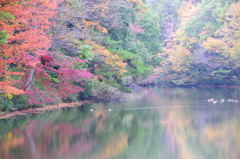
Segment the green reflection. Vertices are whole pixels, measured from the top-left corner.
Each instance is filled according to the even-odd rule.
[[[135,94],[129,95],[129,100],[120,102],[102,103],[97,103],[77,109],[67,109],[36,115],[31,115],[0,121],[0,159],[29,159],[33,158],[40,159],[110,159],[195,159],[237,159],[240,155],[240,124],[238,121],[240,114],[238,103],[235,104],[227,102],[215,105],[205,101],[209,98],[223,99],[239,99],[239,91],[236,89],[169,89],[158,89],[151,88]],[[173,107],[178,105],[183,107]]]

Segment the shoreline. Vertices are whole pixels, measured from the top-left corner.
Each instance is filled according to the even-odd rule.
[[[167,88],[240,88],[240,85],[218,85],[202,84],[183,85],[169,84],[153,83],[142,83],[140,84],[136,83],[136,85],[137,85],[144,88],[145,87],[152,87]]]
[[[17,111],[10,112],[5,114],[0,114],[0,120],[8,119],[17,116],[22,116],[30,114],[37,114],[46,111],[59,109],[68,108],[80,107],[86,104],[92,103],[94,101],[98,101],[100,100],[86,100],[82,101],[69,103],[63,103],[57,104],[34,108],[29,108]],[[234,85],[191,85],[185,86],[187,85],[181,86],[177,85],[173,86],[167,86],[156,84],[143,84],[145,85],[135,84],[142,89],[147,88],[153,87],[164,88],[236,88],[240,89],[240,86]],[[123,95],[125,93],[122,93],[122,97]],[[135,91],[139,91],[140,90],[135,90]],[[100,101],[104,101],[103,99]],[[133,91],[134,92],[134,88]]]
[[[84,104],[88,104],[91,103],[89,99],[88,101],[83,101],[71,103],[64,103],[52,105],[48,105],[43,107],[33,108],[24,109],[24,110],[10,112],[2,115],[0,115],[0,120],[8,119],[16,116],[22,116],[30,114],[36,114],[46,111],[58,109],[69,108],[80,107],[84,105]]]

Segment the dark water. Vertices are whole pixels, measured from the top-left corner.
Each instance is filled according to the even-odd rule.
[[[236,89],[206,89],[208,88],[200,89],[173,89],[151,88],[129,95],[127,101],[107,103],[97,103],[76,109],[68,109],[43,113],[44,114],[26,116],[0,121],[0,159],[240,159],[240,104],[227,99],[240,99],[240,92]],[[215,104],[206,102],[210,97],[219,101]],[[223,98],[225,102],[218,103]]]

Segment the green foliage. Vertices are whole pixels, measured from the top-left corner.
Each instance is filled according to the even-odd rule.
[[[0,31],[0,44],[6,44],[7,42],[8,35],[7,34],[5,31]]]
[[[91,50],[92,50],[92,47],[91,46],[86,44],[83,44],[79,46],[79,49],[77,53],[79,54],[79,58],[82,59],[89,61],[93,61],[96,56]]]
[[[27,97],[25,96],[17,96],[13,95],[15,96],[1,96],[0,99],[0,111],[6,112],[10,112],[11,111],[24,109],[28,107],[27,101]]]
[[[0,20],[8,22],[7,21],[10,19],[15,19],[15,16],[5,11],[0,11]]]
[[[164,29],[169,33],[163,38],[165,42],[162,51],[162,65],[157,69],[157,73],[159,72],[161,82],[173,83],[177,85],[214,84],[236,84],[239,79],[234,72],[236,72],[239,68],[239,34],[238,36],[239,28],[239,2],[232,0],[205,0],[201,1],[177,1],[181,3],[172,3],[168,5],[172,7],[170,12],[166,7],[168,6],[163,2],[160,6],[162,7],[153,7],[163,15],[162,20],[169,24],[165,26],[172,26]]]
[[[0,100],[1,104],[0,109],[0,111],[4,112],[8,112],[13,110],[14,106],[13,108],[14,104],[12,101],[13,100],[9,100],[11,99],[5,97],[1,97]]]
[[[143,16],[143,20],[140,21],[140,26],[144,29],[144,33],[143,34],[139,34],[137,35],[138,39],[144,42],[145,46],[151,54],[155,54],[159,52],[160,46],[160,41],[159,39],[161,35],[160,20],[159,15],[156,13],[155,13],[149,9],[151,11],[146,12]]]
[[[231,72],[231,70],[221,69],[217,69],[219,70],[215,70],[211,72],[211,75],[218,75],[216,74],[226,75]]]
[[[0,11],[0,21],[6,22],[10,19],[14,19],[15,17],[11,14],[5,11]],[[7,43],[8,35],[6,31],[2,30],[0,30],[0,44],[6,44]]]
[[[52,37],[52,41],[50,51],[60,52],[63,56],[85,61],[71,64],[74,69],[83,69],[91,72],[94,76],[91,81],[77,80],[76,85],[85,88],[85,91],[71,96],[64,101],[71,102],[76,100],[96,97],[100,99],[109,98],[108,94],[113,94],[114,91],[130,91],[124,86],[130,84],[125,79],[133,79],[129,82],[137,82],[141,79],[153,75],[160,79],[149,79],[166,83],[173,83],[177,85],[189,85],[201,83],[209,83],[213,84],[220,83],[235,83],[239,80],[238,75],[240,54],[239,41],[240,34],[239,29],[239,2],[236,0],[203,0],[199,1],[181,0],[150,0],[146,1],[142,0],[95,1],[81,0],[70,0],[59,5],[58,14],[51,20],[56,22],[54,27],[48,32]],[[14,19],[14,16],[4,11],[0,11],[0,21],[4,23]],[[39,77],[39,79],[48,78],[54,85],[59,83],[59,76],[54,72],[46,74],[50,77]],[[17,102],[12,99],[4,99],[4,110],[12,110]],[[5,30],[0,30],[0,45],[6,45],[9,34]],[[40,80],[34,82],[34,86],[42,87]],[[15,67],[11,68],[15,71],[21,71]],[[11,79],[19,80],[19,75]],[[5,81],[5,77],[1,79]]]

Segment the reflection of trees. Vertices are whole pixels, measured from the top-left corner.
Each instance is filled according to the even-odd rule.
[[[194,159],[197,157],[191,151],[188,146],[187,140],[189,136],[194,135],[191,129],[190,124],[190,119],[185,116],[182,112],[181,109],[170,109],[165,119],[160,122],[165,128],[166,138],[166,143],[168,143],[168,141],[171,141],[168,148],[170,149],[169,152],[169,154],[165,154],[168,156],[172,158],[176,158],[176,153],[179,158],[180,159]]]
[[[240,155],[239,146],[240,148],[240,124],[237,122],[240,117],[240,109],[232,107],[228,108],[227,105],[202,107],[196,108],[178,108],[146,110],[122,110],[113,106],[120,106],[119,103],[104,104],[98,103],[94,105],[94,111],[91,112],[89,107],[85,107],[78,109],[68,109],[63,111],[51,112],[35,116],[31,116],[8,120],[4,125],[0,120],[0,130],[7,131],[0,134],[0,159],[9,159],[20,158],[29,159],[33,158],[48,159],[58,158],[79,159],[147,159],[208,159],[223,158],[238,159]],[[177,89],[161,90],[147,89],[140,99],[131,100],[131,102],[121,103],[124,107],[133,106],[137,107],[158,106],[161,104],[161,100],[169,100],[174,105],[182,105],[187,99],[194,104],[194,100],[200,100],[204,99],[212,93],[201,95],[196,93],[194,89],[190,91]],[[224,93],[219,92],[219,97],[224,96]],[[112,108],[112,112],[108,112],[108,107]],[[206,93],[205,89],[200,93]],[[13,126],[11,129],[9,125]]]
[[[0,141],[0,158],[3,159],[11,159],[13,158],[11,153],[10,152],[11,149],[15,147],[20,146],[24,144],[24,138],[22,137],[16,137],[13,133],[9,132],[5,137],[4,139],[4,143],[1,143]]]
[[[15,136],[22,136],[18,140],[21,139],[25,142],[21,142],[21,145],[17,144],[13,144],[17,141],[17,139],[11,141],[12,146],[8,147],[8,152],[10,149],[18,146],[22,156],[19,158],[24,158],[28,159],[32,158],[37,159],[52,159],[54,155],[58,154],[60,156],[68,155],[72,153],[79,152],[83,153],[89,151],[92,145],[93,141],[88,139],[88,140],[81,137],[84,132],[82,129],[73,126],[67,123],[63,123],[57,124],[53,122],[32,121],[27,124],[23,130],[19,130],[15,133],[13,138],[18,138]],[[81,142],[77,143],[73,142],[73,138],[80,138]],[[6,141],[4,141],[3,146],[6,146]]]
[[[68,111],[47,113],[39,116],[29,117],[29,122],[25,122],[26,124],[9,132],[12,132],[14,138],[20,139],[23,141],[18,144],[14,144],[14,142],[9,140],[12,145],[7,147],[4,152],[0,149],[0,156],[7,155],[13,157],[11,158],[38,159],[67,158],[69,159],[80,158],[96,159],[94,158],[105,159],[118,158],[122,156],[133,156],[129,158],[136,158],[136,156],[142,156],[147,157],[151,152],[156,151],[152,148],[156,145],[151,143],[155,141],[151,135],[158,133],[154,128],[157,123],[155,112],[143,111],[139,112],[131,111],[113,111],[109,113],[104,109],[92,112],[83,110],[79,111],[76,109],[72,109]],[[4,140],[0,143],[1,147],[7,145],[7,140]],[[147,145],[146,149],[143,145]]]
[[[105,145],[103,145],[104,149],[99,153],[92,157],[94,159],[96,158],[101,159],[111,159],[113,157],[117,156],[123,152],[128,146],[128,140],[127,142],[128,137],[123,133],[119,135],[119,137],[114,138],[109,141],[110,142]]]
[[[240,138],[239,131],[240,125],[238,121],[240,114],[239,110],[236,110],[234,114],[233,111],[234,109],[223,109],[214,107],[216,108],[194,109],[170,109],[166,111],[158,111],[164,119],[159,122],[165,130],[165,137],[164,135],[165,143],[163,144],[168,145],[167,150],[165,155],[170,159],[174,158],[185,159],[200,159],[227,158],[236,159],[240,157],[239,145]]]
[[[8,132],[6,136],[0,140],[0,148],[5,147],[5,149],[0,149],[0,156],[5,156],[7,157],[0,157],[2,159],[6,159],[11,158],[7,156],[11,156],[13,158],[17,158],[32,159],[30,158],[39,159],[66,158],[72,158],[86,154],[90,151],[93,146],[94,142],[94,133],[93,129],[103,129],[103,123],[106,117],[105,113],[101,112],[95,113],[90,115],[89,113],[75,109],[71,109],[71,111],[61,111],[49,113],[49,112],[42,115],[34,116],[33,117],[29,116],[27,123],[25,117],[22,118],[26,124],[15,126],[17,127]],[[22,124],[22,121],[18,119],[12,119],[11,123],[15,123],[17,121]],[[7,126],[9,122],[1,123],[2,126]],[[11,140],[7,138],[8,134],[12,134]],[[18,140],[19,144],[15,144]]]
[[[239,117],[240,117],[240,113],[238,111],[237,117],[235,117],[229,120],[227,119],[222,122],[215,123],[214,125],[208,125],[202,130],[203,135],[201,138],[201,140],[203,144],[207,142],[208,145],[212,145],[216,150],[217,148],[218,153],[221,153],[222,158],[237,159],[240,157],[240,153],[239,149],[240,145],[240,125],[238,121]]]
[[[106,130],[109,131],[114,134],[119,134],[119,136],[123,133],[127,135],[127,146],[119,155],[115,155],[115,158],[120,159],[128,158],[131,159],[144,159],[146,158],[151,159],[155,159],[160,157],[159,150],[160,143],[158,139],[159,133],[159,126],[158,121],[159,116],[155,113],[157,112],[146,110],[148,111],[117,111],[113,112],[108,116],[108,120],[106,123]],[[119,149],[123,149],[123,146],[119,146],[118,145]],[[125,145],[125,141],[124,143],[123,141],[121,145]],[[106,153],[105,156],[109,156]],[[103,151],[103,152],[107,152],[108,151]],[[110,146],[108,141],[108,145]],[[103,149],[107,150],[107,148]]]
[[[104,154],[104,159],[107,159],[113,157],[111,156],[115,156],[119,154],[126,148],[128,144],[127,137],[125,134],[120,134],[120,136],[114,141],[109,143],[105,148],[104,152],[105,156]]]

